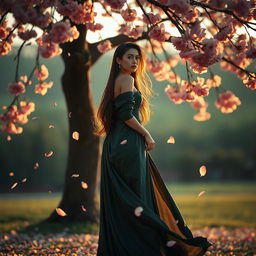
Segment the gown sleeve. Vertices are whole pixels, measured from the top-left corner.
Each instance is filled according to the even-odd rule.
[[[132,91],[128,91],[118,95],[114,100],[114,106],[116,110],[116,114],[117,118],[123,121],[125,121],[131,119],[133,116],[133,110],[135,102],[134,99],[134,94]]]

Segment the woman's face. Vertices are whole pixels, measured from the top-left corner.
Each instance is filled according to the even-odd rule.
[[[138,67],[140,59],[140,57],[139,53],[137,49],[131,48],[123,55],[121,59],[119,58],[116,59],[117,63],[120,64],[120,68],[123,73],[130,74],[136,71]]]

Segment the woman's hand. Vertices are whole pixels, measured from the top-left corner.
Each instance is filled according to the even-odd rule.
[[[151,133],[147,133],[144,137],[145,137],[146,150],[149,151],[153,150],[155,146],[155,142],[150,134]]]

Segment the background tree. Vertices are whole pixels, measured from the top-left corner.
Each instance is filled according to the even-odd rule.
[[[67,105],[69,121],[69,149],[63,197],[58,207],[68,214],[66,215],[59,210],[53,212],[49,218],[51,220],[78,220],[98,222],[98,202],[95,188],[98,182],[99,166],[99,152],[100,139],[92,134],[94,120],[95,108],[91,91],[90,73],[93,65],[104,53],[122,42],[144,40],[140,43],[150,55],[147,59],[147,68],[157,80],[170,82],[164,90],[172,101],[176,104],[184,102],[190,102],[192,107],[198,111],[193,118],[197,121],[204,121],[209,119],[211,115],[206,111],[208,104],[204,99],[212,89],[216,91],[216,106],[222,113],[232,113],[242,102],[231,91],[227,91],[221,83],[221,77],[213,73],[210,67],[218,62],[222,69],[232,72],[240,78],[245,86],[252,90],[256,90],[256,74],[247,68],[256,57],[256,39],[251,35],[255,30],[255,20],[256,14],[255,1],[251,0],[223,1],[214,0],[204,1],[169,0],[149,1],[127,1],[123,0],[93,1],[72,0],[60,1],[41,0],[11,1],[3,0],[0,4],[1,21],[0,26],[0,55],[7,55],[12,49],[12,45],[15,37],[22,40],[15,59],[16,63],[16,72],[14,80],[8,84],[7,91],[15,96],[9,106],[3,106],[3,112],[0,118],[2,122],[2,130],[10,134],[21,134],[24,129],[17,124],[24,124],[28,122],[28,117],[35,109],[35,104],[21,97],[26,91],[26,86],[34,86],[34,92],[44,96],[54,83],[45,81],[48,77],[48,70],[46,66],[40,64],[40,57],[51,58],[61,54],[65,65],[65,69],[62,79],[63,90]],[[38,48],[35,64],[28,76],[20,76],[19,71],[20,54],[24,46],[28,46],[34,42]],[[187,80],[183,79],[175,72],[175,67],[179,61],[184,62],[187,73]],[[109,27],[116,31],[116,35],[112,37],[102,35]],[[208,71],[209,75],[207,80],[201,77],[194,77],[194,73],[201,74]],[[99,35],[97,39],[90,43],[89,36],[92,32]],[[170,56],[170,47],[174,47],[177,51],[177,56]],[[32,85],[31,79],[34,74],[38,81],[37,85]],[[110,23],[110,17],[116,21],[116,28]],[[55,152],[47,152],[44,157],[49,157]],[[10,22],[13,17],[14,23]]]

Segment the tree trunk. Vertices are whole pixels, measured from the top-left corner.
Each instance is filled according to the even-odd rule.
[[[69,140],[68,157],[63,196],[61,201],[58,207],[66,212],[67,216],[63,217],[59,216],[54,210],[47,220],[54,221],[87,221],[95,223],[99,223],[99,194],[98,192],[100,155],[100,139],[92,133],[95,108],[92,96],[91,85],[91,56],[86,39],[86,27],[83,25],[76,25],[80,34],[79,38],[70,43],[66,43],[61,46],[63,51],[62,56],[65,66],[65,70],[62,79],[62,84],[67,106],[68,112],[67,116],[69,124]],[[79,140],[74,140],[71,134],[75,131],[79,132]],[[88,183],[88,189],[81,188],[81,181]],[[78,178],[72,177],[72,174],[79,174]],[[82,206],[87,210],[83,211]]]

